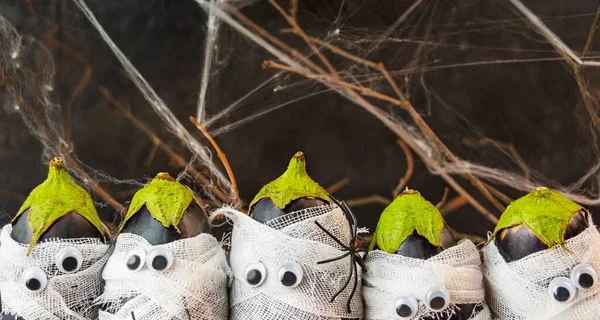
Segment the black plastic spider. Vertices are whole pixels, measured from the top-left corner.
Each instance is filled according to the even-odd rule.
[[[339,260],[349,256],[350,258],[350,273],[344,284],[333,296],[329,302],[333,302],[341,292],[345,290],[354,275],[354,280],[353,287],[347,302],[347,307],[348,313],[352,312],[350,307],[351,301],[356,291],[358,284],[358,264],[363,270],[367,271],[362,256],[359,254],[366,251],[356,243],[357,233],[357,220],[355,216],[348,206],[344,201],[339,201],[330,195],[330,199],[339,207],[340,207],[345,214],[350,227],[350,244],[345,244],[343,243],[329,231],[316,221],[315,222],[319,228],[329,236],[342,247],[341,251],[346,251],[345,253],[337,257],[316,262],[319,264],[327,263]]]

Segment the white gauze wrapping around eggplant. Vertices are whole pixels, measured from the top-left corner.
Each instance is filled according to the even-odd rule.
[[[349,313],[346,306],[353,284],[353,278],[348,287],[331,303],[331,298],[344,284],[350,273],[349,257],[328,263],[318,264],[316,262],[343,255],[340,245],[319,228],[315,222],[319,223],[343,243],[350,243],[350,228],[344,212],[337,206],[326,205],[293,212],[271,220],[263,224],[236,210],[229,208],[223,208],[214,212],[211,216],[223,214],[234,222],[231,238],[230,262],[234,277],[230,298],[230,320],[330,320],[344,318],[363,318],[363,307],[359,280],[356,292],[351,301],[351,312]],[[290,262],[296,262],[302,268],[302,280],[296,287],[287,287],[280,283],[278,273],[281,267]],[[254,288],[245,281],[244,271],[248,265],[261,262],[264,266],[266,274],[262,283]]]
[[[424,316],[431,316],[432,312],[425,307],[424,302],[427,291],[433,288],[445,288],[450,294],[450,306],[440,314],[449,315],[456,311],[456,304],[478,304],[484,308],[469,319],[478,320],[491,319],[490,311],[484,302],[483,276],[480,268],[481,262],[478,250],[470,240],[464,240],[459,243],[426,260],[418,259],[376,250],[369,252],[365,258],[366,269],[363,279],[363,294],[365,301],[365,318],[373,320],[394,319],[400,319],[396,313],[395,300],[402,295],[412,295],[417,301],[420,309],[414,319],[418,319]]]
[[[110,257],[102,274],[105,281],[104,293],[97,299],[96,303],[104,306],[100,313],[100,319],[132,319],[132,311],[138,320],[202,319],[211,320],[228,320],[228,299],[227,292],[230,270],[227,264],[225,253],[217,239],[208,234],[200,234],[194,237],[177,240],[163,245],[152,246],[143,237],[130,233],[121,233],[117,238],[113,254]],[[146,259],[146,255],[151,253],[154,249],[171,251],[173,257],[171,267],[165,271],[157,271],[149,268],[147,264],[150,259]],[[126,265],[126,258],[131,249],[143,254],[142,261],[143,266],[137,271],[130,271]]]
[[[110,246],[95,238],[67,239],[52,239],[41,242],[34,245],[30,254],[26,255],[28,245],[17,242],[11,238],[12,225],[8,224],[2,228],[0,235],[0,294],[2,302],[2,312],[19,316],[25,319],[67,320],[98,319],[98,308],[93,305],[93,300],[103,291],[103,282],[100,275],[103,267],[110,253]],[[66,248],[71,252],[79,251],[82,257],[80,269],[73,273],[63,273],[57,266],[57,257],[60,251]],[[39,268],[37,273],[28,273],[36,278],[47,277],[47,283],[44,289],[36,293],[29,290],[25,285],[24,275],[29,268]]]
[[[590,219],[591,226],[578,235],[565,241],[565,246],[569,251],[559,247],[545,250],[531,254],[521,259],[507,263],[499,253],[495,244],[492,240],[484,249],[484,263],[483,268],[490,307],[495,317],[508,320],[542,319],[571,319],[575,320],[586,319],[597,319],[600,314],[600,285],[597,283],[588,290],[577,289],[575,297],[570,303],[556,301],[549,293],[548,287],[553,278],[562,277],[569,278],[574,267],[580,264],[588,264],[600,274],[600,235]]]

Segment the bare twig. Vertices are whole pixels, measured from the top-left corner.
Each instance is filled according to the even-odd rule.
[[[367,55],[377,49],[381,42],[388,38],[391,33],[398,28],[398,26],[404,22],[408,17],[424,0],[417,0],[401,15],[396,19],[394,23],[383,32],[367,50]]]
[[[92,71],[92,68],[85,57],[76,50],[65,43],[56,40],[53,33],[52,33],[45,41],[48,46],[57,47],[78,62],[84,66],[84,72],[80,80],[72,91],[64,105],[65,125],[65,141],[71,141],[72,131],[72,108],[73,104],[80,93],[87,85],[90,79]]]
[[[444,190],[441,200],[436,204],[436,208],[440,208],[446,203],[448,195],[449,195],[449,188],[447,187],[445,187]]]
[[[31,17],[35,20],[37,20],[37,15],[35,9],[34,10],[32,0],[25,0],[26,5],[27,4],[29,12],[30,12]]]
[[[234,198],[235,203],[239,205],[241,202],[239,196],[237,185],[234,175],[227,158],[225,154],[216,142],[208,132],[205,128],[203,128],[200,124],[194,117],[190,116],[190,120],[202,133],[205,137],[211,144],[216,151],[218,156],[222,163],[225,168],[230,180],[232,187],[234,193],[235,199]]]
[[[281,14],[291,27],[295,29],[299,36],[303,39],[313,52],[326,67],[329,71],[329,73],[335,77],[337,77],[337,71],[323,54],[310,40],[309,38],[303,30],[298,24],[295,18],[291,16],[274,0],[269,0],[269,3]]]
[[[584,104],[593,123],[597,130],[600,131],[600,116],[598,116],[593,100],[587,88],[583,74],[583,66],[596,66],[600,65],[597,61],[583,61],[592,46],[598,26],[600,15],[600,6],[598,7],[594,21],[592,25],[581,58],[569,47],[552,31],[532,12],[519,0],[509,0],[536,28],[546,39],[553,47],[556,51],[571,67],[575,74],[575,78],[581,93]]]
[[[350,207],[355,207],[372,204],[379,204],[387,206],[391,203],[391,200],[383,196],[376,194],[373,195],[354,199],[349,199],[345,201]]]
[[[468,203],[463,197],[459,195],[441,206],[440,211],[442,215],[446,215],[460,208]]]
[[[159,145],[160,149],[164,151],[179,168],[187,168],[193,175],[197,179],[223,202],[229,202],[231,199],[222,191],[215,187],[213,183],[202,173],[197,170],[194,166],[188,166],[188,162],[181,156],[174,151],[171,147],[166,144],[151,130],[147,124],[138,119],[126,108],[117,100],[112,97],[106,88],[99,88],[100,93],[104,95],[109,102],[126,118],[137,128],[149,138],[154,144]]]
[[[482,138],[478,140],[468,139],[463,139],[464,144],[472,147],[487,146],[492,145],[497,147],[503,150],[511,155],[516,164],[520,167],[524,174],[525,180],[529,181],[531,177],[531,171],[521,156],[512,143],[507,143],[488,138]]]
[[[508,196],[497,189],[489,185],[490,184],[485,184],[487,189],[496,197],[508,205],[509,204],[514,200]]]
[[[440,168],[440,164],[430,158],[428,154],[421,147],[411,140],[411,135],[406,129],[390,118],[388,114],[376,107],[361,96],[366,91],[355,91],[356,87],[348,84],[344,85],[324,74],[315,75],[311,72],[303,65],[299,63],[260,37],[254,34],[242,26],[225,13],[216,11],[216,13],[221,19],[243,35],[255,42],[285,63],[291,68],[299,71],[299,74],[308,74],[313,78],[337,91],[344,97],[363,108],[374,116],[406,142],[413,151],[419,155],[426,164],[433,169]],[[495,223],[499,220],[492,214],[474,198],[447,173],[440,169],[438,174],[459,194],[463,196],[474,208],[490,221]],[[271,41],[274,37],[264,30],[257,30],[255,24],[248,24],[251,28],[256,30],[260,35]],[[215,8],[212,4],[204,0],[196,0],[200,5],[206,9]],[[229,10],[241,20],[246,23],[250,20],[238,12]],[[284,44],[285,48],[281,46],[279,47],[291,53],[295,50]],[[488,197],[495,199],[487,190],[481,191]],[[388,100],[394,101],[398,104],[396,99],[388,97]],[[486,189],[480,184],[476,184],[476,187]],[[302,61],[307,59],[298,59]]]
[[[350,183],[351,179],[349,177],[345,177],[326,188],[324,189],[330,194],[332,194],[338,191],[349,183]]]
[[[291,17],[295,20],[297,20],[298,4],[298,0],[291,0],[290,3],[290,8],[289,13]]]
[[[414,169],[414,159],[412,153],[404,141],[398,138],[397,142],[404,152],[407,164],[407,168],[403,177],[399,181],[398,185],[396,187],[393,191],[393,198],[397,197],[402,191],[407,184],[411,177],[413,173]]]
[[[19,203],[23,203],[26,199],[27,197],[21,194],[13,192],[6,190],[0,189],[0,198],[2,198]]]
[[[145,164],[146,168],[150,168],[151,165],[156,153],[160,147],[160,143],[154,141],[153,146],[150,152],[149,153]]]

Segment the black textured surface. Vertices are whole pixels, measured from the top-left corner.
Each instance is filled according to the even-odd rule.
[[[592,152],[599,142],[591,137],[591,126],[575,81],[566,64],[557,60],[488,64],[431,70],[406,77],[401,73],[395,77],[424,118],[445,143],[462,157],[496,167],[518,171],[518,167],[500,154],[465,146],[462,139],[486,137],[513,144],[530,167],[549,181],[568,184],[579,178],[598,156]],[[241,196],[248,203],[261,186],[281,174],[293,154],[300,149],[306,154],[309,175],[326,187],[346,176],[352,181],[335,195],[341,200],[376,194],[391,197],[391,192],[406,169],[404,154],[396,143],[397,137],[372,116],[333,92],[327,92],[295,103],[262,116],[232,131],[220,134],[215,138],[227,155],[237,179]],[[75,101],[72,113],[74,151],[83,163],[119,179],[137,179],[154,176],[158,171],[180,172],[160,150],[149,167],[144,164],[154,144],[115,110],[97,90],[106,86],[113,96],[131,108],[133,114],[149,124],[156,133],[177,152],[190,157],[127,78],[118,62],[98,34],[70,1],[32,1],[39,19],[32,19],[25,0],[0,1],[0,12],[23,33],[41,40],[56,26],[57,38],[82,54],[93,68],[90,80]],[[189,130],[194,130],[186,117],[195,115],[202,64],[206,15],[194,1],[155,1],[89,0],[88,4],[109,34]],[[408,70],[415,67],[469,61],[473,62],[558,56],[549,45],[540,39],[505,1],[461,1],[425,2],[394,35],[395,39],[425,40],[437,43],[452,43],[456,46],[419,46],[408,42],[399,50],[386,43],[383,48],[369,55],[371,60],[387,62],[389,70]],[[309,34],[324,37],[337,27],[341,30],[342,46],[351,51],[365,46],[351,44],[381,32],[395,21],[414,1],[343,1],[342,11],[338,1],[300,0],[299,20]],[[262,70],[261,64],[269,55],[225,26],[219,41],[219,72],[212,75],[207,110],[210,115],[231,103],[274,74],[274,70]],[[41,162],[41,145],[24,126],[18,113],[8,111],[11,105],[5,105],[0,114],[0,189],[25,196],[46,177],[46,165]],[[569,45],[579,52],[583,48],[597,4],[593,1],[556,1],[537,0],[526,2]],[[82,65],[64,51],[53,48],[56,70],[54,98],[63,105],[84,72]],[[320,84],[294,86],[279,92],[273,92],[274,86],[248,102],[238,113],[226,117],[208,129],[213,130],[226,123],[238,120],[261,106],[285,102],[288,98],[324,89]],[[244,13],[273,33],[294,44],[301,43],[296,37],[278,33],[288,25],[266,1],[258,1],[243,8]],[[415,170],[409,185],[436,204],[447,185],[416,157]],[[483,235],[494,227],[472,208],[466,205],[445,218],[458,231]],[[353,209],[361,224],[374,229],[383,205],[368,205]],[[0,210],[4,215],[3,223],[16,213],[23,199],[5,192],[0,195]],[[135,186],[105,181],[100,183],[114,193],[121,192],[117,199],[126,205]],[[114,213],[110,207],[102,207],[101,212],[104,220],[112,220]],[[489,209],[494,210],[466,181],[460,180]],[[300,77],[286,76],[287,84],[302,81]],[[513,198],[523,193],[502,187]],[[381,83],[376,87],[391,94]],[[591,76],[589,86],[593,87],[595,78]],[[406,116],[398,109],[395,115]]]

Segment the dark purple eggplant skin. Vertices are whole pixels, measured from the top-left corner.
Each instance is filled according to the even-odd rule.
[[[447,226],[442,229],[441,238],[441,244],[439,247],[433,245],[424,237],[420,235],[415,231],[402,242],[397,251],[396,254],[417,259],[426,260],[436,255],[446,249],[456,244],[456,241]],[[455,314],[448,318],[443,318],[438,315],[436,315],[418,318],[424,320],[437,320],[441,319],[448,320],[467,320],[481,311],[484,308],[475,304],[457,304],[456,307]],[[378,249],[377,245],[375,245],[374,249]]]
[[[121,233],[132,233],[141,236],[152,245],[160,245],[186,238],[194,237],[202,233],[211,233],[211,228],[206,215],[202,209],[192,202],[183,214],[180,222],[178,226],[181,232],[180,233],[172,226],[166,229],[159,220],[154,219],[145,205],[135,214],[128,220]]]
[[[506,262],[516,261],[525,257],[533,253],[548,249],[548,246],[541,241],[528,226],[522,225],[500,230],[494,241],[499,252]],[[582,210],[572,217],[566,229],[564,239],[566,240],[579,234],[589,227],[588,222],[588,213]]]
[[[103,236],[101,234],[92,224],[79,214],[74,212],[71,212],[57,220],[52,225],[40,238],[38,242],[44,241],[48,239],[55,238],[69,239],[74,238],[96,238],[104,240]],[[11,234],[12,239],[20,243],[29,244],[32,238],[32,231],[28,224],[29,208],[13,223],[13,228]]]
[[[77,238],[97,238],[104,241],[105,239],[97,229],[88,221],[76,212],[71,212],[66,215],[58,219],[40,238],[37,242],[42,242],[49,239],[54,238],[70,239]],[[28,224],[29,208],[13,223],[13,228],[11,234],[11,238],[16,241],[23,244],[29,244],[32,238],[32,231]],[[24,318],[6,314],[0,314],[0,320],[26,320]]]
[[[282,209],[278,208],[274,202],[269,198],[263,198],[257,202],[252,208],[250,212],[250,217],[259,222],[264,223],[275,218],[297,211],[309,208],[329,204],[325,201],[317,198],[301,198],[291,201],[287,206]]]
[[[301,198],[291,201],[287,206],[282,209],[278,208],[274,202],[269,198],[264,198],[255,203],[249,214],[251,218],[264,224],[268,221],[286,214],[293,214],[293,212],[309,208],[328,204],[329,202],[316,198]],[[343,318],[340,320],[360,320],[356,318]]]

